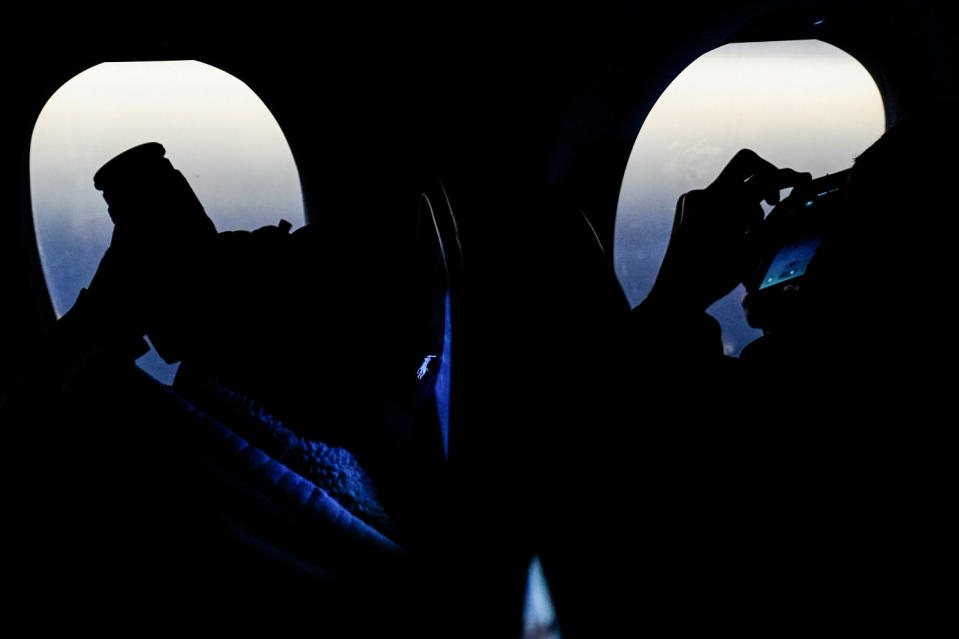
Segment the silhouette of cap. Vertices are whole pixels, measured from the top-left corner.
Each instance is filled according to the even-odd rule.
[[[148,142],[129,149],[111,159],[98,170],[94,176],[94,185],[97,190],[109,189],[119,181],[122,183],[132,176],[135,172],[139,173],[144,165],[148,165],[152,163],[163,162],[170,163],[164,158],[166,149],[158,142]]]

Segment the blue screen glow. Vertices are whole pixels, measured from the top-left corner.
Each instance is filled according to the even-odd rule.
[[[777,284],[797,278],[805,273],[809,264],[822,242],[822,236],[807,236],[793,243],[788,244],[779,250],[775,256],[759,288],[760,290],[771,287]]]

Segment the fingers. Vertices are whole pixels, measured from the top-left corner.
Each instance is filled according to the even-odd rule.
[[[795,187],[810,181],[813,177],[808,173],[800,173],[788,168],[774,170],[770,172],[758,172],[744,182],[747,187],[747,197],[755,201],[764,200],[771,205],[777,205],[780,200],[780,190],[791,187]]]
[[[743,149],[736,153],[719,175],[713,184],[717,185],[721,184],[725,185],[742,183],[760,171],[768,173],[775,171],[777,167],[764,159],[750,149]]]
[[[802,173],[786,168],[781,169],[761,157],[750,149],[742,149],[733,157],[710,187],[711,188],[739,194],[750,201],[758,202],[764,200],[773,205],[778,204],[780,199],[779,190],[803,184],[813,179],[809,173]]]

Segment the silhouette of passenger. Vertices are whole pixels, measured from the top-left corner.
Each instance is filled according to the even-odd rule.
[[[332,217],[291,234],[288,222],[254,231],[218,232],[182,175],[169,163],[160,144],[148,143],[128,150],[103,166],[94,178],[95,186],[102,191],[115,227],[111,243],[91,283],[54,331],[66,342],[98,341],[124,344],[129,355],[140,355],[146,347],[141,338],[145,334],[166,362],[182,362],[174,387],[190,399],[200,401],[205,390],[224,388],[244,396],[307,439],[347,448],[374,472],[391,473],[419,446],[411,422],[418,384],[425,375],[420,335],[426,332],[424,311],[409,302],[423,285],[415,279],[412,251],[402,233],[368,233],[358,243],[345,236],[350,226]],[[415,209],[411,202],[370,201],[370,206]],[[390,219],[410,221],[401,211]]]
[[[294,596],[299,600],[322,597],[325,615],[342,620],[361,602],[387,604],[380,596],[398,574],[397,543],[415,543],[417,517],[430,507],[443,454],[439,430],[423,420],[442,342],[436,343],[436,293],[420,272],[424,258],[413,245],[417,194],[390,190],[366,199],[371,211],[351,209],[349,223],[336,214],[291,233],[286,222],[252,231],[218,232],[182,175],[171,165],[161,144],[149,143],[128,150],[101,167],[93,181],[107,202],[115,232],[91,283],[52,328],[35,376],[3,414],[54,427],[63,446],[43,462],[53,467],[35,487],[58,486],[67,476],[76,490],[96,497],[66,501],[63,517],[80,510],[92,521],[89,531],[72,532],[45,561],[77,567],[76,575],[90,570],[84,557],[97,555],[112,597],[116,581],[144,585],[156,574],[190,575],[190,593],[222,588],[241,598]],[[189,425],[213,418],[316,486],[296,499],[328,495],[343,508],[327,522],[298,502],[290,512],[275,512],[248,475],[262,472],[260,466],[236,469],[208,451],[210,442],[193,440]],[[145,335],[165,361],[182,363],[172,390],[143,382],[132,362],[148,348]],[[377,211],[390,211],[378,232],[352,236]],[[42,532],[28,526],[23,536],[35,539],[62,529],[44,516],[21,521],[45,522]],[[23,432],[17,450],[36,450],[43,429]],[[390,592],[389,603],[400,608],[406,594]],[[310,541],[304,531],[333,531]],[[143,558],[138,547],[163,547]],[[32,468],[33,453],[23,457],[23,467]],[[371,528],[347,520],[346,510]],[[264,485],[281,475],[270,469]],[[36,509],[26,497],[25,512]]]
[[[742,356],[745,371],[796,370],[796,365],[815,368],[815,374],[792,380],[830,393],[830,386],[842,386],[829,396],[837,400],[864,387],[873,389],[907,385],[917,392],[916,373],[930,373],[929,353],[952,343],[950,330],[941,330],[948,296],[949,248],[945,241],[956,227],[941,185],[948,183],[953,162],[932,160],[941,144],[950,145],[956,138],[952,110],[938,106],[923,117],[899,123],[858,158],[840,188],[842,199],[814,258],[815,266],[797,286],[784,286],[774,309],[765,309],[766,316],[750,318],[764,330],[764,336],[746,348]],[[709,188],[684,195],[680,200],[669,248],[651,295],[634,312],[639,319],[668,316],[681,325],[711,322],[703,316],[708,306],[738,285],[755,277],[758,256],[776,213],[764,222],[759,199],[778,203],[778,189],[807,182],[810,176],[774,167],[750,151],[741,151]],[[752,315],[755,294],[743,301],[748,316]],[[712,354],[718,353],[714,333],[708,333]],[[696,341],[689,332],[681,350]]]
[[[950,607],[943,595],[940,576],[956,569],[951,547],[956,531],[945,505],[952,502],[954,436],[949,421],[954,376],[942,367],[956,358],[951,285],[956,225],[951,185],[957,137],[954,109],[944,105],[893,127],[863,154],[841,180],[840,199],[805,276],[782,288],[773,306],[760,307],[753,286],[744,310],[765,332],[736,359],[723,354],[720,326],[706,310],[740,283],[752,281],[787,208],[777,208],[765,220],[760,201],[778,203],[782,187],[803,193],[812,176],[777,167],[747,149],[737,154],[710,186],[681,196],[667,252],[652,292],[632,313],[611,394],[621,396],[596,422],[604,427],[575,440],[569,459],[578,472],[556,476],[566,510],[557,510],[557,544],[543,558],[564,636],[596,636],[630,627],[672,633],[727,627],[767,634],[773,628],[821,628],[825,623],[862,628],[908,628],[945,619]]]
[[[806,276],[781,288],[773,305],[760,309],[755,288],[743,303],[748,317],[764,329],[764,335],[744,349],[739,361],[723,356],[718,326],[705,310],[739,283],[752,281],[780,208],[764,220],[759,202],[779,203],[779,188],[796,187],[799,194],[811,176],[775,167],[747,149],[737,154],[712,185],[680,197],[669,246],[652,293],[633,313],[634,363],[645,370],[628,377],[656,398],[647,413],[684,435],[663,435],[655,443],[683,444],[657,470],[686,474],[663,490],[668,498],[693,508],[680,521],[701,527],[702,538],[684,531],[679,538],[693,546],[707,538],[713,557],[691,552],[701,561],[693,574],[711,584],[724,613],[754,614],[730,600],[746,597],[774,619],[802,613],[810,620],[837,616],[879,626],[912,623],[917,614],[944,615],[936,580],[949,546],[942,506],[950,499],[943,450],[952,449],[953,436],[941,423],[949,393],[940,362],[955,358],[955,327],[949,323],[955,214],[948,188],[955,163],[936,154],[941,147],[954,153],[957,129],[953,109],[938,106],[921,117],[900,123],[864,152],[838,184],[840,196]]]

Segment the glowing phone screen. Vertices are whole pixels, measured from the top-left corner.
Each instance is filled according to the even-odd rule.
[[[809,264],[822,242],[822,236],[805,236],[794,242],[783,246],[774,257],[759,288],[761,290],[798,277],[805,273]]]

